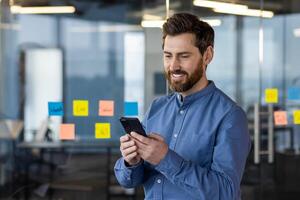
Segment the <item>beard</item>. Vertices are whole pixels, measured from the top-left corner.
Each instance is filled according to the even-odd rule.
[[[168,81],[169,85],[171,89],[172,90],[176,92],[183,92],[187,91],[193,87],[202,77],[203,73],[202,64],[202,60],[201,60],[198,66],[191,74],[189,74],[185,71],[180,69],[172,71],[168,70],[169,71],[165,71],[165,75]],[[172,74],[183,75],[185,75],[185,77],[183,81],[178,81],[172,80]]]

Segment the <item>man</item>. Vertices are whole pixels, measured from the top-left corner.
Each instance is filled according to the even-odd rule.
[[[164,65],[165,73],[171,88],[175,93],[159,98],[153,101],[142,123],[149,137],[145,137],[133,132],[129,135],[125,135],[120,138],[120,149],[123,156],[115,163],[115,174],[120,184],[125,187],[134,187],[143,184],[145,192],[145,199],[166,199],[174,200],[178,199],[223,200],[233,200],[240,199],[240,184],[247,156],[250,149],[250,140],[247,127],[247,119],[242,109],[216,87],[212,81],[208,81],[206,75],[206,68],[213,58],[214,32],[210,26],[193,15],[185,13],[172,15],[163,26],[163,39]]]

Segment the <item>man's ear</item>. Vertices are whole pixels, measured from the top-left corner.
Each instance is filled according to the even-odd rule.
[[[203,62],[206,67],[209,63],[210,63],[213,58],[214,54],[214,50],[212,46],[208,46],[205,52],[204,53],[203,58]]]

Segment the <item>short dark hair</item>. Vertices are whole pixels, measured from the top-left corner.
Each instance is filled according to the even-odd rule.
[[[167,20],[163,25],[163,48],[164,46],[164,42],[167,35],[174,36],[184,33],[190,33],[195,34],[196,38],[195,45],[199,50],[202,55],[203,55],[206,50],[208,46],[214,46],[214,31],[212,27],[207,23],[203,21],[199,20],[197,16],[187,13],[179,13],[175,14],[169,18]]]

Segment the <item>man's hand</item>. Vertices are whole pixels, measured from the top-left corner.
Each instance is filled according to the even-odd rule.
[[[131,136],[134,140],[138,148],[137,151],[141,158],[150,163],[154,165],[156,165],[164,158],[168,151],[168,145],[164,142],[164,138],[157,134],[151,134],[146,137],[143,136],[134,132],[131,132]]]
[[[138,154],[137,149],[137,145],[136,145],[134,140],[127,134],[125,135],[120,137],[120,150],[122,155],[124,159],[130,166],[138,164],[141,160],[141,158]]]

